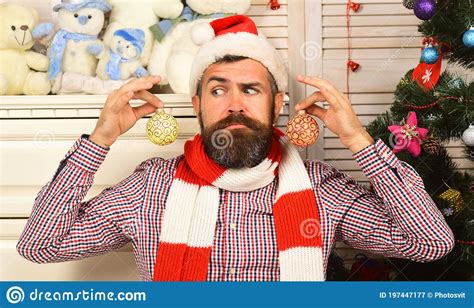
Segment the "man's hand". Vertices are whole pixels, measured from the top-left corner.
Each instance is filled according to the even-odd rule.
[[[354,153],[364,148],[369,145],[374,143],[373,139],[363,127],[360,121],[355,113],[347,96],[338,91],[332,84],[325,80],[315,77],[303,76],[299,75],[296,79],[300,82],[320,89],[320,92],[315,92],[311,95],[298,103],[295,107],[296,110],[306,110],[306,112],[315,116],[322,120],[329,129],[340,138],[342,144],[350,149]],[[326,109],[315,104],[317,102],[328,102],[330,108]]]
[[[89,139],[99,145],[105,147],[110,147],[118,138],[121,135],[128,131],[139,119],[156,111],[156,109],[165,107],[163,102],[148,91],[155,84],[159,83],[161,78],[156,76],[146,78],[134,79],[109,95],[102,111],[99,119],[94,130],[90,136]],[[138,99],[147,102],[140,106],[132,108],[129,103],[133,99]]]

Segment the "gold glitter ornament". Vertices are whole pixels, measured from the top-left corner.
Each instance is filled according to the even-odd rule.
[[[298,115],[288,122],[287,127],[286,134],[288,138],[291,143],[300,147],[306,147],[310,145],[315,143],[319,135],[319,126],[314,118],[307,114],[305,110],[299,110]]]
[[[462,210],[464,202],[460,191],[456,190],[452,188],[449,188],[449,189],[442,193],[439,197],[444,200],[450,203],[451,207],[454,209],[455,213],[459,213]]]
[[[179,131],[179,126],[177,120],[171,115],[167,113],[161,108],[156,111],[156,113],[148,120],[146,128],[148,138],[151,142],[160,146],[168,145],[174,142],[177,138]]]

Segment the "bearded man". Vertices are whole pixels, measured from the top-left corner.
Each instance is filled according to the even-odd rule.
[[[162,102],[148,91],[161,80],[158,76],[133,80],[109,96],[92,134],[81,136],[63,159],[53,179],[43,187],[35,201],[32,213],[17,246],[18,253],[36,263],[59,262],[80,259],[105,253],[131,242],[141,277],[146,281],[325,281],[328,258],[335,241],[341,241],[353,247],[392,257],[406,258],[423,263],[443,257],[453,248],[453,234],[424,187],[423,181],[411,166],[399,160],[381,139],[374,140],[364,129],[352,108],[348,98],[327,81],[316,77],[297,76],[297,81],[320,90],[295,105],[296,110],[304,110],[320,119],[353,154],[354,158],[375,188],[370,192],[349,176],[326,163],[316,160],[301,160],[298,151],[275,125],[283,104],[288,82],[288,73],[277,51],[261,36],[252,20],[244,16],[233,16],[215,21],[193,32],[193,38],[202,45],[193,64],[190,81],[192,102],[200,123],[200,132],[185,143],[183,155],[169,159],[155,157],[142,162],[129,177],[88,201],[82,201],[92,184],[94,176],[116,140],[143,117],[164,106]],[[132,98],[147,102],[133,109],[129,103]],[[328,101],[328,110],[315,103]]]

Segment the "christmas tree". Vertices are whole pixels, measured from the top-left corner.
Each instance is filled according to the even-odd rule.
[[[415,15],[423,20],[418,29],[425,37],[420,63],[403,77],[397,87],[394,96],[394,102],[389,111],[377,118],[367,126],[367,131],[375,138],[380,138],[387,144],[391,146],[399,159],[413,166],[423,179],[426,190],[431,196],[453,231],[456,241],[455,247],[448,255],[437,261],[426,263],[420,263],[399,259],[389,259],[397,273],[395,280],[469,280],[473,279],[474,257],[473,181],[472,172],[459,172],[446,147],[449,141],[462,141],[465,147],[464,153],[471,163],[474,159],[474,101],[474,83],[466,81],[471,77],[474,65],[474,7],[470,0],[427,0],[416,1],[403,1],[406,7],[414,10]],[[453,74],[448,71],[441,72],[441,62],[443,58],[466,69],[470,76]],[[409,116],[417,119],[417,128],[408,120]],[[422,127],[429,131],[426,136],[420,133]]]

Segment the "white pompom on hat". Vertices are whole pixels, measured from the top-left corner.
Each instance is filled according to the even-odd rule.
[[[248,57],[259,62],[266,67],[273,76],[278,86],[278,91],[286,92],[288,87],[288,72],[283,60],[278,52],[267,40],[263,35],[259,35],[258,29],[253,21],[248,17],[244,15],[237,15],[215,20],[209,23],[201,23],[194,26],[191,31],[191,37],[194,43],[201,46],[193,62],[190,80],[190,93],[192,97],[196,94],[199,81],[207,68],[221,58],[227,55]]]

